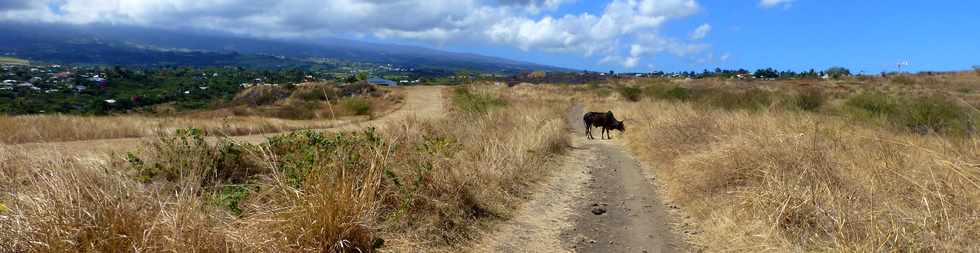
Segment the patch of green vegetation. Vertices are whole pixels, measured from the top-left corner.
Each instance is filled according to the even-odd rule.
[[[363,98],[356,97],[352,97],[344,100],[342,104],[344,108],[352,112],[356,115],[371,115],[372,109],[373,109],[371,103],[367,100]]]
[[[852,97],[846,101],[846,105],[855,108],[862,110],[868,113],[872,116],[881,116],[893,114],[898,111],[898,99],[894,97],[882,93],[874,92],[865,92]]]
[[[975,126],[969,111],[965,108],[943,97],[934,96],[913,99],[907,103],[899,118],[902,124],[916,132],[932,132],[963,133],[972,131]]]
[[[639,101],[642,99],[643,91],[639,87],[631,86],[624,86],[618,89],[618,90],[620,94],[621,95],[628,101],[635,102]]]
[[[254,187],[246,184],[239,184],[237,185],[225,185],[215,190],[211,196],[211,202],[213,205],[225,208],[238,217],[244,212],[240,205],[254,190]]]
[[[795,95],[792,99],[792,101],[796,108],[806,111],[817,111],[825,104],[828,99],[826,95],[822,92],[815,89],[803,91]]]
[[[270,137],[265,145],[278,158],[276,168],[286,176],[288,182],[296,187],[301,186],[308,176],[321,170],[330,170],[333,165],[324,161],[332,161],[347,165],[369,167],[366,160],[361,158],[362,154],[369,154],[382,148],[384,143],[379,135],[372,128],[360,133],[345,134],[341,133],[335,134],[328,134],[308,130]]]
[[[689,100],[693,98],[693,91],[690,89],[684,87],[678,86],[652,85],[646,89],[646,93],[653,97],[658,99],[671,100],[678,100],[685,101]]]
[[[260,172],[252,161],[246,158],[245,153],[247,146],[224,141],[214,144],[209,143],[205,140],[203,131],[199,129],[189,128],[187,129],[178,129],[174,135],[161,137],[158,141],[148,146],[149,158],[142,158],[132,154],[127,155],[127,160],[131,169],[137,173],[137,177],[140,181],[147,182],[158,179],[175,182],[188,178],[200,178],[201,186],[210,187],[217,185],[229,183],[244,183],[252,176]]]
[[[760,110],[769,107],[773,102],[773,94],[768,91],[753,88],[745,91],[736,92],[720,91],[712,92],[706,98],[709,104],[713,106],[729,110],[736,110],[740,109],[753,110]]]
[[[500,107],[507,106],[507,101],[501,98],[486,94],[480,94],[472,92],[467,86],[461,86],[454,88],[452,100],[454,103],[455,107],[464,112],[475,113],[485,113]]]
[[[894,125],[919,133],[929,133],[934,132],[954,134],[972,133],[976,127],[975,119],[976,115],[967,108],[941,96],[932,96],[912,98],[902,98],[880,93],[869,92],[860,94],[850,98],[845,104],[858,112],[851,114],[858,118],[880,118]]]

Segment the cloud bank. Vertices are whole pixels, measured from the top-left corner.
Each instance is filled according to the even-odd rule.
[[[284,1],[260,0],[6,0],[0,3],[0,19],[75,24],[119,24],[169,28],[213,30],[258,37],[286,38],[297,37],[313,38],[334,36],[341,37],[365,37],[405,39],[438,45],[450,43],[491,43],[513,47],[521,50],[570,53],[608,63],[617,63],[630,68],[636,66],[641,59],[664,51],[681,57],[705,50],[709,45],[661,37],[658,32],[665,23],[697,14],[703,8],[694,0],[612,0],[598,13],[554,14],[560,7],[576,0],[302,0]],[[689,39],[701,40],[711,31],[710,25],[705,24],[693,31]],[[782,2],[787,0],[763,0],[764,7],[768,2]]]

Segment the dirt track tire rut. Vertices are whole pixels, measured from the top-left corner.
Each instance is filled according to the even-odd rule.
[[[479,252],[685,252],[688,248],[681,238],[672,231],[670,216],[659,197],[653,177],[649,176],[646,169],[616,140],[587,140],[584,136],[584,127],[581,121],[583,106],[576,106],[567,116],[573,132],[571,151],[563,158],[561,164],[539,188],[521,211],[512,219],[502,224],[472,249]]]

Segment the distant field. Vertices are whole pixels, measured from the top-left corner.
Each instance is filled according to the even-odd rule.
[[[344,122],[351,122],[393,111],[402,103],[401,94],[391,94],[379,91],[375,96],[339,97],[327,86],[314,85],[297,88],[292,90],[270,87],[255,87],[244,91],[228,104],[217,108],[198,111],[156,115],[152,114],[122,114],[106,116],[63,115],[59,114],[10,116],[0,115],[0,128],[11,130],[0,133],[0,144],[13,144],[43,142],[57,142],[102,139],[144,137],[155,136],[160,132],[172,132],[176,129],[192,127],[203,130],[206,135],[223,136],[236,136],[293,131],[300,129],[314,129],[331,127]],[[325,100],[329,93],[332,100]]]
[[[0,64],[22,65],[29,65],[30,61],[21,59],[10,57],[0,57]]]

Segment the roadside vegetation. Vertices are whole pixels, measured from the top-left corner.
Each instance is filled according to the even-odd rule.
[[[642,160],[650,165],[665,190],[666,199],[679,206],[703,232],[691,236],[694,243],[710,252],[865,252],[888,251],[925,252],[961,252],[979,249],[980,223],[975,210],[980,204],[980,150],[976,145],[980,138],[975,132],[977,112],[969,98],[951,94],[968,85],[950,87],[927,83],[931,77],[951,84],[963,81],[943,76],[911,76],[909,83],[893,83],[858,91],[818,85],[796,86],[792,83],[769,82],[731,86],[700,86],[695,83],[674,83],[658,81],[632,85],[645,91],[641,100],[625,95],[595,98],[596,106],[609,108],[628,121],[630,131],[624,135],[626,145]],[[916,87],[922,93],[912,94],[894,92],[893,85]]]
[[[342,133],[303,131],[275,136],[258,145],[236,143],[229,139],[205,140],[203,129],[184,129],[164,134],[141,149],[102,166],[72,160],[34,161],[15,150],[0,150],[0,203],[7,207],[0,211],[0,244],[13,251],[111,251],[123,248],[138,251],[178,251],[297,252],[304,251],[369,252],[381,247],[394,251],[427,251],[459,245],[476,237],[481,226],[508,217],[526,195],[530,183],[546,175],[552,157],[569,146],[564,115],[570,104],[569,100],[515,97],[489,87],[467,87],[452,92],[453,110],[443,118],[428,120],[414,119],[392,122],[389,127]]]

